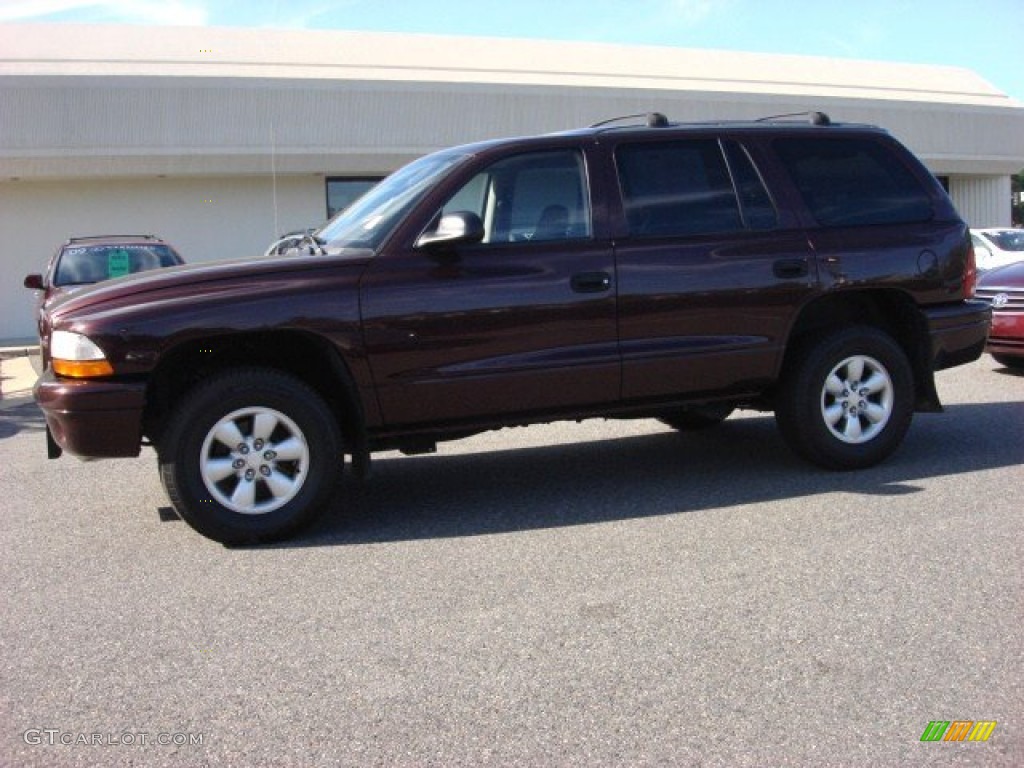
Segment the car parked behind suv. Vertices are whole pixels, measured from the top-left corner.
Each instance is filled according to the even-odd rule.
[[[977,266],[980,271],[985,271],[1017,262],[1024,261],[1024,230],[1004,228],[990,228],[986,229],[972,230],[972,237],[975,250]]]
[[[97,282],[153,269],[184,264],[184,260],[171,245],[153,235],[109,235],[71,238],[60,246],[51,258],[44,273],[29,274],[24,281],[25,287],[41,292],[39,301],[42,305],[59,296]]]
[[[990,303],[993,311],[992,325],[986,349],[996,361],[1009,368],[1024,370],[1024,261],[1019,261],[985,272],[978,280],[977,297]]]
[[[657,114],[642,125],[607,124],[568,133],[484,142],[430,154],[397,171],[311,236],[314,253],[153,272],[85,290],[46,311],[42,328],[46,369],[35,390],[47,420],[50,455],[135,456],[145,440],[156,446],[160,476],[176,511],[198,531],[222,542],[266,540],[287,535],[332,501],[345,456],[363,476],[374,451],[427,452],[444,441],[503,426],[593,417],[654,417],[681,429],[715,425],[737,408],[773,411],[782,434],[797,453],[818,465],[843,470],[872,466],[897,450],[916,412],[942,409],[932,373],[979,358],[990,323],[989,305],[972,300],[975,274],[970,232],[933,176],[886,131],[868,126],[835,124],[817,112],[810,120],[676,125]]]

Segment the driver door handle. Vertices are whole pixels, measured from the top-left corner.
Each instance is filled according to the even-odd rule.
[[[611,285],[611,277],[609,273],[601,271],[599,272],[591,272],[579,273],[571,277],[571,286],[573,291],[579,293],[597,293],[604,292],[610,289]]]

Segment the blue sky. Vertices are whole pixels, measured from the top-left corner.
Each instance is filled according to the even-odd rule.
[[[497,0],[125,0],[0,0],[0,22],[84,22],[368,30],[434,34],[535,38],[797,54],[958,66],[973,70],[1000,89],[1024,103],[1024,0]]]

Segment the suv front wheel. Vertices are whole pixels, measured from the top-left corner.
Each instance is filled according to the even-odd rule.
[[[776,419],[782,434],[794,451],[811,462],[830,469],[848,470],[869,467],[885,459],[899,446],[911,422],[914,399],[913,375],[906,354],[890,336],[873,327],[857,326],[829,335],[800,349],[781,380],[776,407]]]
[[[332,412],[316,393],[296,378],[274,370],[247,368],[221,373],[200,385],[184,399],[173,413],[158,448],[160,477],[176,511],[190,526],[209,538],[227,544],[265,541],[283,537],[307,521],[330,500],[344,459],[340,432]]]

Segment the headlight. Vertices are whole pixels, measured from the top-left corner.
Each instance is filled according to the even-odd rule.
[[[55,331],[51,336],[50,351],[54,372],[59,375],[78,378],[109,376],[115,372],[100,348],[85,335],[65,331]]]

